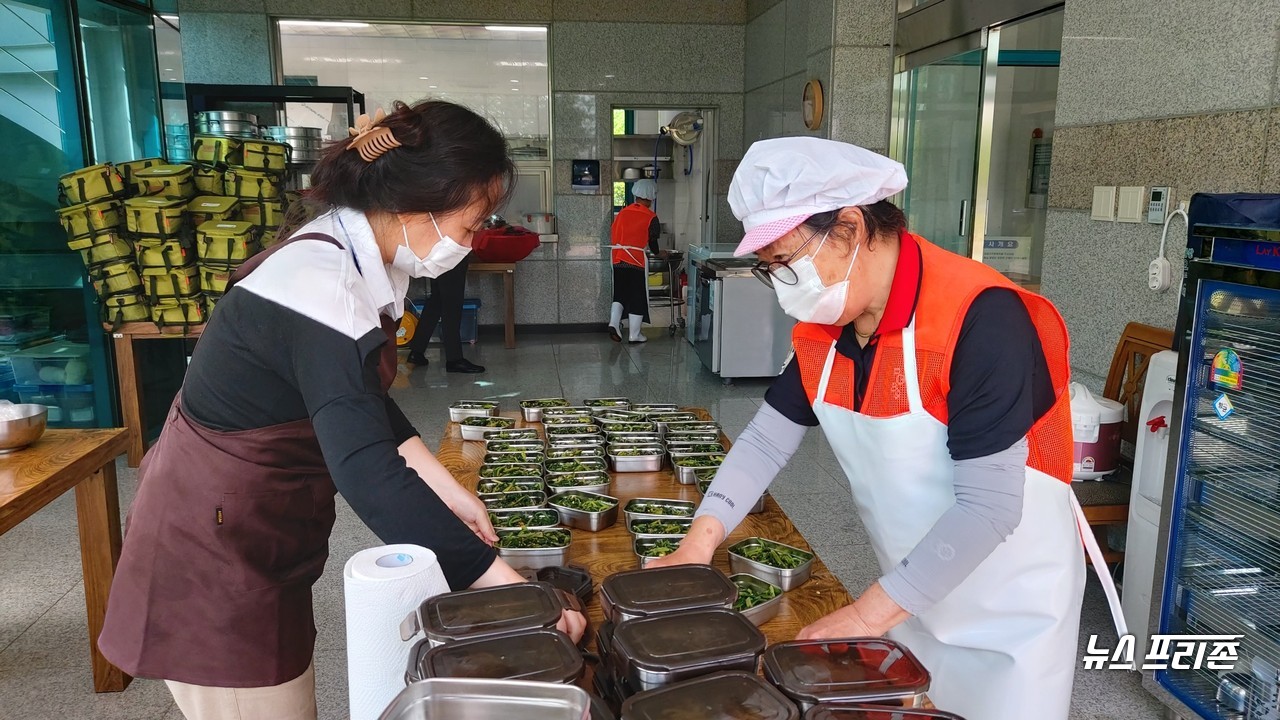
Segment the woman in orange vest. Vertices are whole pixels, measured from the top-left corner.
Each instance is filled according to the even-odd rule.
[[[613,272],[613,297],[609,326],[610,337],[616,342],[622,342],[621,325],[623,312],[628,315],[629,343],[644,343],[646,339],[642,332],[642,324],[648,321],[647,248],[655,255],[659,253],[657,241],[660,236],[660,223],[652,207],[657,191],[656,181],[644,179],[635,183],[631,189],[636,201],[622,209],[614,220],[611,229],[611,237]]]
[[[782,309],[799,321],[793,332],[794,357],[766,395],[765,403],[729,453],[699,507],[692,528],[677,552],[656,564],[709,563],[715,551],[800,446],[808,426],[820,426],[845,475],[883,575],[851,603],[801,630],[800,639],[890,635],[910,648],[932,673],[931,697],[939,707],[973,720],[1066,720],[1070,706],[1084,578],[1082,534],[1098,567],[1105,567],[1071,490],[1072,446],[1067,332],[1062,319],[1048,300],[1017,287],[991,268],[941,249],[907,231],[905,215],[886,199],[906,188],[905,169],[895,161],[855,146],[813,137],[759,141],[747,152],[734,176],[728,201],[747,231],[735,254],[757,256],[756,276],[775,290]]]

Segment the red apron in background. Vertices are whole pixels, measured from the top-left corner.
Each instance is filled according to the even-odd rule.
[[[335,519],[335,489],[309,418],[245,431],[221,432],[201,426],[183,413],[180,395],[174,402],[158,442],[147,453],[140,468],[138,493],[128,514],[125,540],[110,597],[105,624],[99,639],[100,650],[114,664],[131,675],[216,687],[263,687],[281,684],[302,675],[312,660],[315,637],[311,587],[322,573],[328,556],[328,541]],[[384,393],[396,373],[394,334],[398,321],[383,316],[383,327],[391,341],[384,345],[379,372]],[[303,234],[251,258],[234,274],[233,285],[290,241],[317,240],[341,244],[327,235]]]

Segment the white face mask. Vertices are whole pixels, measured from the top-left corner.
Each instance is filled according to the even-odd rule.
[[[419,258],[410,248],[406,225],[402,222],[402,228],[404,235],[404,244],[397,247],[391,265],[413,277],[422,278],[436,278],[457,266],[471,250],[459,244],[451,238],[442,234],[432,214],[431,219],[440,239],[423,258]]]
[[[855,247],[845,279],[829,287],[824,284],[813,260],[827,239],[826,234],[813,256],[807,255],[789,264],[798,279],[793,286],[774,280],[774,289],[780,304],[785,313],[801,322],[830,325],[838,321],[845,308],[849,285],[849,278],[860,247],[860,243]]]

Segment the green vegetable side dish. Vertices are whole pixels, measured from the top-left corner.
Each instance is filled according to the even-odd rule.
[[[661,455],[665,452],[660,448],[630,448],[626,449],[620,449],[613,452],[616,457],[633,457],[646,456]]]
[[[542,498],[542,493],[529,493],[511,493],[503,495],[499,497],[486,499],[486,506],[492,509],[505,509],[526,507],[541,504]]]
[[[508,429],[514,427],[515,423],[514,419],[499,417],[471,417],[463,420],[462,424],[473,427],[487,427]]]
[[[492,431],[486,434],[487,440],[538,442],[540,444],[536,430],[523,428],[521,429],[507,429]]]
[[[599,428],[594,425],[558,425],[548,427],[546,432],[550,435],[562,436],[565,435],[593,435],[599,433]]]
[[[527,477],[542,477],[540,466],[525,464],[502,464],[500,465],[485,465],[481,467],[478,474],[482,478]]]
[[[522,528],[530,526],[542,526],[555,525],[559,523],[558,513],[540,510],[523,513],[517,513],[503,514],[489,513],[489,518],[494,528]]]
[[[720,453],[715,455],[706,455],[680,458],[674,461],[676,465],[684,467],[707,468],[718,467],[723,461],[725,456]]]
[[[493,452],[486,454],[484,461],[487,464],[540,464],[544,459],[544,453],[540,450],[509,450],[511,451]]]
[[[653,432],[655,428],[651,423],[629,423],[611,422],[603,425],[605,431],[614,433],[647,432]]]
[[[596,471],[602,470],[602,463],[597,459],[589,458],[587,459],[564,459],[547,461],[546,466],[548,472],[557,473],[572,473]]]
[[[538,408],[561,407],[568,407],[569,403],[567,400],[558,398],[550,398],[546,399],[537,399],[521,401],[521,408]]]
[[[712,479],[707,479],[703,480],[697,480],[697,486],[700,493],[705,495],[706,492],[712,482]]]
[[[631,527],[634,532],[638,534],[671,535],[682,535],[687,534],[690,526],[687,522],[683,523],[678,521],[660,520],[646,520],[634,522]]]
[[[498,407],[498,403],[493,402],[473,401],[463,401],[453,403],[450,407],[457,409],[494,409]]]
[[[715,478],[719,468],[715,468],[701,469],[694,472],[695,476],[699,482],[705,481],[708,483]]]
[[[547,458],[553,460],[557,460],[579,458],[602,458],[602,452],[595,448],[570,448],[552,450],[547,453]]]
[[[481,483],[477,488],[477,492],[481,494],[516,492],[526,491],[537,488],[527,481],[494,481]]]
[[[781,594],[781,590],[773,585],[758,584],[742,580],[735,580],[734,582],[738,589],[738,595],[733,607],[739,612],[756,607],[776,598]]]
[[[602,398],[589,400],[584,403],[587,407],[627,407],[630,405],[629,400],[618,398]]]
[[[583,495],[563,494],[552,497],[549,502],[553,505],[569,509],[592,513],[604,512],[615,506],[617,502],[612,502],[599,498],[588,497]]]
[[[672,452],[691,453],[725,453],[725,448],[720,443],[703,443],[699,444],[680,446],[673,446]]]
[[[549,416],[544,416],[543,421],[544,425],[556,426],[563,425],[572,425],[577,424],[579,425],[592,424],[593,418],[589,415],[571,415]]]
[[[691,517],[693,514],[693,509],[686,506],[674,506],[651,503],[637,503],[632,505],[627,509],[632,513],[644,515],[656,515],[676,517]]]
[[[736,551],[747,559],[773,567],[783,569],[794,569],[800,567],[811,559],[807,554],[802,554],[784,547],[770,544],[755,544]]]
[[[641,547],[644,557],[663,557],[672,553],[678,549],[679,544],[678,540],[659,539],[650,544]]]
[[[597,485],[606,485],[610,482],[607,475],[591,472],[585,473],[553,476],[547,480],[547,484],[553,487],[579,487]]]
[[[568,545],[570,541],[570,534],[563,530],[537,530],[523,529],[516,532],[499,534],[498,548],[510,549],[562,548]]]

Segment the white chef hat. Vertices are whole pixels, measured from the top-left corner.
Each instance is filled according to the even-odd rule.
[[[657,192],[657,186],[655,181],[651,179],[643,179],[634,183],[632,190],[633,196],[637,198],[652,200],[656,198]]]
[[[905,169],[898,162],[855,145],[812,137],[791,137],[758,141],[751,145],[736,170],[729,191],[728,200],[735,217],[743,223],[745,234],[734,254],[743,256],[763,248],[800,225],[812,215],[847,207],[873,204],[903,190],[907,184]]]

